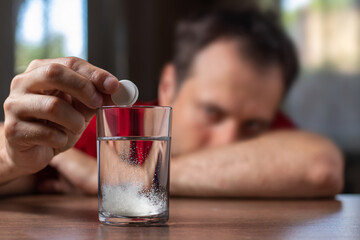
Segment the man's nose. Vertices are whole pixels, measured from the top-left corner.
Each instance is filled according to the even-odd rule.
[[[211,137],[211,146],[217,146],[226,145],[234,142],[240,139],[240,131],[238,122],[230,119],[225,121],[220,125],[215,128]]]

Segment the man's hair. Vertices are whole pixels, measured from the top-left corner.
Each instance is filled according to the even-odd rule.
[[[241,54],[245,54],[257,67],[261,67],[276,63],[281,67],[284,79],[285,92],[287,91],[293,82],[297,75],[299,66],[295,49],[291,41],[285,33],[282,28],[272,15],[268,15],[252,8],[238,11],[224,10],[210,11],[198,13],[190,15],[179,22],[176,29],[173,61],[175,65],[177,80],[179,84],[187,77],[191,70],[192,63],[197,54],[208,45],[217,40],[224,38],[234,39],[240,43]]]

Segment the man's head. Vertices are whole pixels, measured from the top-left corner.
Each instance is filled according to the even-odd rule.
[[[298,68],[295,52],[293,46],[280,27],[272,20],[257,11],[248,10],[240,12],[221,11],[195,15],[180,22],[177,28],[173,63],[166,66],[163,72],[159,88],[159,104],[164,105],[170,105],[174,108],[173,125],[173,154],[186,153],[204,148],[228,144],[237,140],[250,138],[266,131],[269,127],[284,94],[296,76]]]

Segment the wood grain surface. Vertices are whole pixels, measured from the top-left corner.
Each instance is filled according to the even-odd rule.
[[[259,200],[237,199],[207,199],[175,198],[170,200],[170,219],[167,225],[152,227],[118,227],[102,225],[98,220],[97,213],[97,197],[53,195],[36,195],[0,198],[0,239],[185,239],[218,239],[222,240],[229,239],[360,239],[360,195],[340,195],[333,199],[303,200]]]

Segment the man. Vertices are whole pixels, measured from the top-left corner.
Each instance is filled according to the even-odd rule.
[[[315,197],[332,196],[340,192],[343,184],[343,160],[340,152],[329,140],[313,134],[295,130],[278,111],[282,99],[297,74],[297,60],[292,45],[279,26],[265,16],[255,11],[235,12],[214,12],[196,15],[182,21],[177,28],[174,61],[165,66],[160,80],[157,104],[173,106],[173,118],[170,190],[173,195],[190,196],[282,197]],[[7,193],[15,189],[20,192],[29,191],[36,184],[37,190],[46,191],[97,193],[96,163],[90,153],[94,151],[94,121],[90,124],[80,141],[72,148],[99,106],[112,104],[108,95],[116,91],[117,81],[112,75],[76,57],[33,61],[26,71],[13,79],[10,94],[4,105],[6,118],[1,141],[0,183],[4,183],[1,191]],[[30,179],[32,174],[44,169],[49,164],[61,174],[58,179],[46,180]]]

